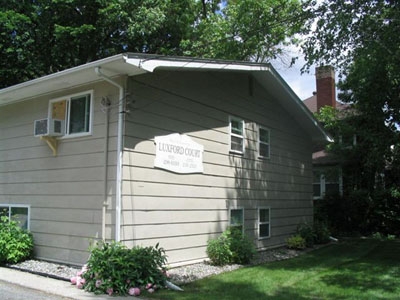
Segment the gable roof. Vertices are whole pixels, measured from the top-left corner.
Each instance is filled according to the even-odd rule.
[[[288,112],[303,128],[311,137],[314,143],[319,144],[324,144],[332,140],[329,136],[294,92],[270,64],[219,60],[201,59],[185,57],[169,57],[165,56],[125,53],[92,62],[42,77],[6,88],[0,90],[0,106],[33,99],[35,97],[42,96],[57,91],[67,90],[69,88],[102,81],[103,79],[96,74],[95,69],[99,67],[104,70],[113,77],[124,75],[131,76],[152,72],[156,69],[180,70],[187,69],[199,71],[216,70],[229,72],[230,71],[238,71],[250,73],[274,98],[278,99],[281,104]]]

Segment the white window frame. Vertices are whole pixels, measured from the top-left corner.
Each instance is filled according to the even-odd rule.
[[[8,209],[8,218],[10,221],[12,220],[11,215],[11,209],[14,208],[27,208],[28,213],[27,214],[27,230],[30,230],[30,219],[31,209],[30,205],[14,204],[8,204],[0,203],[0,209],[4,207],[7,207]]]
[[[323,198],[325,194],[325,178],[324,174],[320,174],[318,182],[317,183],[314,179],[314,173],[313,176],[313,199],[315,200],[319,200]],[[320,192],[319,196],[314,196],[314,186],[315,184],[319,184],[320,188]]]
[[[229,227],[234,227],[239,225],[234,225],[232,224],[232,220],[231,215],[232,217],[232,211],[235,210],[241,210],[242,212],[242,218],[240,227],[241,225],[242,227],[242,232],[244,232],[244,214],[245,212],[243,207],[239,207],[235,208],[230,208],[229,211]]]
[[[257,212],[258,216],[257,217],[258,222],[257,223],[258,238],[259,240],[268,239],[271,237],[271,208],[267,206],[262,206],[264,207],[258,207]],[[268,217],[269,221],[267,222],[261,222],[260,219],[260,210],[268,210]],[[261,237],[260,235],[261,233],[260,226],[267,224],[268,224],[268,232],[269,234],[270,235]]]
[[[325,197],[326,191],[326,185],[331,183],[340,185],[339,186],[339,193],[342,197],[343,193],[343,179],[341,170],[339,170],[338,178],[338,182],[334,181],[326,181],[326,178],[325,173],[321,172],[319,179],[320,191],[320,196],[314,196],[313,194],[313,199],[316,200],[321,200]],[[313,180],[313,185],[318,183]]]
[[[231,116],[229,118],[229,148],[231,153],[234,153],[243,154],[245,150],[245,120],[237,117]],[[242,138],[242,150],[240,151],[233,149],[232,148],[232,137]],[[240,123],[242,123],[242,135],[237,134],[232,132],[232,121],[236,121]]]
[[[93,123],[93,111],[94,111],[93,107],[94,99],[93,94],[93,90],[87,90],[89,91],[85,91],[65,96],[54,99],[51,99],[49,102],[48,113],[48,117],[51,118],[52,114],[52,109],[53,103],[56,103],[65,100],[67,101],[66,107],[65,124],[65,135],[61,138],[72,138],[92,135]],[[72,134],[69,133],[70,113],[71,99],[74,98],[81,96],[86,96],[84,95],[88,95],[90,96],[90,100],[89,123],[89,127],[87,132],[71,133]]]
[[[259,158],[264,159],[270,159],[270,147],[271,143],[270,136],[270,129],[267,128],[261,125],[258,125],[258,133],[257,131],[258,139],[258,152]],[[261,137],[260,130],[263,130],[267,131],[268,135],[268,143],[261,141]],[[267,156],[261,155],[261,144],[266,145],[268,145],[268,152]]]

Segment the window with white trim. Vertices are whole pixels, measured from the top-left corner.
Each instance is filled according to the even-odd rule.
[[[245,124],[244,120],[234,117],[230,117],[230,151],[233,152],[238,153],[242,153],[244,152]]]
[[[243,208],[239,208],[237,209],[230,209],[230,227],[235,227],[239,229],[243,232],[244,226],[244,210]]]
[[[258,229],[259,239],[268,238],[270,237],[270,208],[268,207],[260,207],[258,210]]]
[[[338,194],[342,195],[342,177],[341,170],[336,167],[326,167],[318,169],[313,171],[313,199],[322,199],[326,195],[331,195]]]
[[[71,95],[66,97],[50,100],[49,113],[49,117],[53,119],[64,120],[65,122],[65,136],[78,136],[87,135],[91,134],[92,129],[92,125],[93,95],[92,91],[88,91],[83,93]]]
[[[259,157],[262,158],[270,158],[270,133],[269,129],[265,128],[266,127],[259,126],[258,133],[258,149]]]
[[[18,205],[0,204],[0,217],[6,216],[10,221],[16,221],[19,225],[22,228],[28,230],[30,229],[30,211],[29,206],[25,205]]]

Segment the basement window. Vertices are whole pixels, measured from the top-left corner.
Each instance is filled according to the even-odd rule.
[[[6,217],[7,217],[9,221],[13,221],[17,222],[19,226],[23,229],[29,230],[30,228],[30,215],[29,206],[23,205],[16,205],[0,204],[0,218],[5,216]]]
[[[230,227],[234,227],[239,229],[239,230],[243,232],[244,226],[244,209],[242,208],[238,208],[240,209],[230,209]]]
[[[83,93],[71,95],[63,98],[55,99],[50,101],[49,111],[49,115],[52,119],[65,120],[65,137],[74,137],[79,136],[90,135],[92,131],[92,127],[93,95],[92,91],[88,91]]]

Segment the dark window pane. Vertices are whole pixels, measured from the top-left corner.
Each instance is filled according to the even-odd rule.
[[[267,157],[269,157],[269,145],[260,143],[259,148],[260,146],[260,156]]]
[[[321,195],[321,189],[320,184],[313,184],[313,196],[316,197],[320,197]]]
[[[260,137],[259,135],[259,140],[264,143],[269,143],[269,134],[268,130],[267,130],[260,128],[259,133]]]
[[[239,209],[233,209],[235,210],[231,210],[230,223],[231,226],[236,226],[240,225],[241,226],[243,222],[243,210]]]
[[[19,224],[21,228],[26,229],[28,229],[28,208],[26,207],[12,207],[11,210],[11,220],[15,221]]]
[[[269,224],[260,224],[259,227],[259,236],[262,237],[269,237],[270,235],[269,228]]]
[[[262,222],[269,222],[269,209],[260,209],[259,212],[260,216],[259,217],[259,221]]]
[[[231,120],[231,133],[237,134],[239,135],[243,135],[243,123],[241,121],[235,120]]]
[[[7,207],[0,207],[0,217],[6,216],[7,218],[9,215],[9,208]]]
[[[76,133],[89,132],[90,114],[90,95],[84,95],[86,96],[81,96],[71,99],[70,109],[69,128],[69,134]]]

